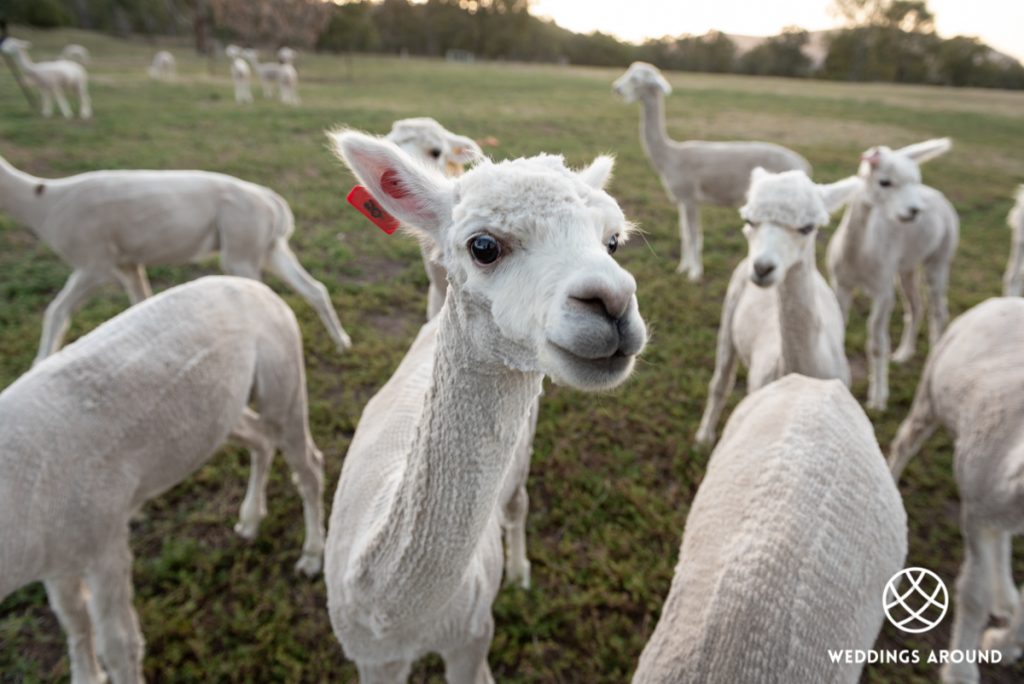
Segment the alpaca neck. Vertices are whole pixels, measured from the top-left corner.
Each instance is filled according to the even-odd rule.
[[[20,69],[24,72],[30,75],[34,74],[35,70],[35,65],[25,50],[18,49],[13,51],[13,58]]]
[[[873,208],[863,195],[858,195],[847,207],[836,233],[836,238],[842,240],[841,244],[845,245],[847,252],[853,251],[858,253],[871,250],[872,236],[870,226],[870,219]]]
[[[640,133],[645,151],[653,164],[660,169],[664,168],[667,160],[670,142],[667,134],[664,113],[664,99],[662,95],[657,93],[649,93],[641,96],[642,110],[640,122]]]
[[[45,205],[45,181],[16,169],[0,156],[0,210],[11,216],[18,222],[37,232],[41,221]]]
[[[781,348],[782,374],[798,373],[812,377],[820,377],[822,371],[818,369],[818,340],[823,326],[817,305],[815,275],[816,267],[812,241],[808,246],[801,260],[790,267],[782,281],[778,283],[778,307],[781,336]]]
[[[492,324],[488,313],[475,313],[475,307],[458,301],[457,295],[450,293],[441,311],[432,377],[411,453],[385,519],[360,555],[355,600],[368,606],[378,628],[427,620],[446,605],[459,588],[488,524],[492,524],[500,492],[516,445],[532,405],[541,390],[542,373],[514,371],[493,357],[479,341],[478,327]]]

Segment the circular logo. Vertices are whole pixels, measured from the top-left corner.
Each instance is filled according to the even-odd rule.
[[[945,584],[935,573],[927,569],[918,567],[912,567],[904,569],[892,576],[886,585],[883,595],[883,607],[887,617],[893,625],[904,632],[916,634],[927,632],[937,626],[943,619],[948,608],[948,594]]]

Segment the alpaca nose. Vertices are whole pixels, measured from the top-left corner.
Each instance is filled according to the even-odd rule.
[[[910,219],[915,219],[920,212],[920,209],[915,206],[911,206],[908,211],[909,213]]]
[[[763,279],[772,273],[775,269],[775,263],[764,261],[759,261],[754,262],[753,269],[758,279]]]
[[[569,292],[570,304],[614,321],[618,320],[625,314],[635,292],[635,284],[631,277],[629,282],[617,286],[603,280],[589,280],[579,284]]]

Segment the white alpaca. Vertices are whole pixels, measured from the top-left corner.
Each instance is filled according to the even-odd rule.
[[[816,267],[815,246],[818,229],[828,224],[831,213],[843,206],[863,183],[856,176],[828,185],[815,185],[802,170],[773,174],[757,167],[752,173],[748,201],[740,210],[750,254],[736,267],[729,283],[719,328],[715,369],[709,388],[708,401],[695,439],[701,444],[712,444],[721,411],[734,384],[738,359],[747,367],[749,392],[791,372],[822,379],[835,378],[849,386],[850,374],[844,350],[844,323],[836,297]]]
[[[416,162],[391,142],[348,131],[334,138],[337,149],[358,178],[386,211],[439,245],[450,283],[443,310],[425,325],[393,376],[366,406],[348,452],[334,501],[324,558],[331,624],[347,655],[357,662],[362,683],[404,681],[414,660],[430,652],[441,653],[451,684],[492,682],[486,656],[493,631],[491,605],[500,583],[502,559],[499,500],[510,478],[514,453],[546,373],[562,384],[586,390],[610,388],[625,380],[647,337],[637,306],[634,279],[608,255],[630,228],[617,204],[601,190],[613,163],[603,156],[577,175],[566,169],[561,157],[543,156],[493,164],[486,161],[454,180]]]
[[[527,484],[539,409],[539,399],[531,409],[526,428],[514,451],[514,458],[504,492],[499,499],[503,512],[502,525],[507,546],[505,573],[505,581],[526,588],[530,587],[530,565],[526,552],[526,522],[529,506]],[[395,121],[387,137],[415,159],[440,171],[450,177],[458,177],[464,172],[465,166],[483,158],[482,150],[473,139],[450,132],[432,118],[422,117]],[[448,287],[447,272],[440,263],[441,253],[437,244],[427,238],[420,241],[425,269],[429,280],[427,319],[433,318],[442,308]]]
[[[253,70],[259,78],[264,98],[269,98],[273,97],[279,85],[283,68],[287,66],[278,62],[260,62],[257,51],[253,49],[246,49],[242,51],[242,57],[249,62]],[[282,93],[282,101],[284,101],[284,96]]]
[[[293,64],[297,55],[296,51],[287,47],[283,47],[278,50],[277,55],[278,61],[283,64]]]
[[[148,70],[149,77],[156,80],[173,80],[176,76],[176,61],[173,55],[167,51],[158,51],[154,56],[151,65]]]
[[[29,581],[44,581],[51,606],[68,636],[72,677],[75,684],[105,681],[95,651],[114,683],[141,682],[143,640],[132,602],[132,555],[129,546],[129,521],[143,503],[171,488],[205,463],[230,434],[242,440],[251,449],[253,468],[236,532],[251,539],[265,513],[267,471],[277,447],[284,453],[303,501],[305,540],[297,569],[311,576],[320,572],[323,546],[323,461],[309,434],[301,336],[293,313],[269,288],[255,281],[237,278],[204,278],[170,290],[124,312],[25,374],[0,394],[0,425],[4,425],[4,446],[0,458],[0,600]],[[247,408],[250,398],[259,407],[259,415]]]
[[[301,103],[298,93],[298,75],[294,66],[289,63],[279,64],[279,71],[277,79],[281,103],[297,106]]]
[[[870,650],[883,622],[882,596],[888,579],[903,567],[907,546],[906,516],[901,499],[887,471],[870,422],[843,383],[791,374],[746,397],[731,415],[689,511],[671,589],[654,632],[640,658],[633,684],[675,684],[683,682],[858,682],[863,663],[832,663],[828,651]]]
[[[462,174],[465,166],[483,158],[483,154],[478,144],[470,138],[450,132],[432,118],[420,117],[395,121],[387,138],[396,144],[411,156],[425,164],[434,167],[450,177],[456,177]],[[434,256],[440,256],[437,246],[425,241],[420,243],[425,268],[430,284],[428,292],[427,319],[433,318],[440,310],[443,304],[448,285],[446,272]]]
[[[92,113],[91,102],[88,91],[88,77],[85,68],[77,62],[65,59],[42,62],[33,62],[27,52],[32,43],[11,37],[0,38],[0,50],[12,57],[27,81],[39,90],[42,101],[42,112],[45,117],[51,117],[55,99],[64,118],[71,118],[73,114],[65,92],[75,90],[79,99],[79,116],[83,119],[91,118]]]
[[[1011,573],[1012,537],[1024,527],[1024,487],[1019,476],[1024,459],[1024,391],[1024,300],[1014,297],[988,299],[955,320],[932,348],[909,413],[899,429],[890,449],[889,464],[897,481],[908,462],[940,424],[955,437],[954,471],[959,491],[961,530],[966,550],[958,579],[951,650],[1002,649],[1006,665],[1019,657],[1024,643],[1024,610]],[[943,682],[976,683],[979,677],[977,665],[970,663],[947,664],[942,673]],[[991,614],[1010,621],[1007,628],[989,630],[982,636]]]
[[[890,353],[889,324],[894,301],[894,283],[899,278],[905,312],[901,342],[892,357],[893,362],[902,363],[913,357],[923,312],[916,271],[922,266],[928,285],[930,310],[929,327],[930,345],[936,342],[948,320],[947,291],[951,263],[958,244],[959,221],[956,211],[942,193],[922,183],[918,165],[943,154],[951,148],[951,139],[943,138],[915,144],[895,151],[885,147],[870,148],[862,157],[859,173],[864,180],[864,190],[850,204],[827,249],[828,272],[846,320],[848,316],[854,290],[861,289],[870,295],[872,302],[868,325],[867,355],[869,371],[868,408],[884,411],[888,397],[888,368]]]
[[[1024,292],[1024,184],[1018,187],[1015,205],[1008,216],[1008,223],[1012,232],[1011,251],[1004,279],[1004,295],[1009,296],[1021,296]]]
[[[113,280],[122,284],[133,304],[152,295],[144,267],[155,264],[183,264],[218,251],[223,272],[259,280],[263,267],[276,274],[314,307],[340,351],[352,344],[337,318],[326,288],[306,272],[291,251],[287,241],[294,228],[294,218],[286,201],[272,190],[223,174],[200,171],[164,171],[122,170],[89,172],[59,179],[42,179],[17,170],[0,156],[0,208],[31,230],[74,270],[66,284],[46,310],[37,362],[59,349],[72,315],[98,287]]]
[[[237,103],[253,103],[253,98],[251,88],[251,70],[249,65],[243,57],[243,50],[237,46],[233,45],[229,45],[225,50],[226,54],[231,61],[230,71],[234,88],[235,99]]]
[[[91,60],[90,52],[84,46],[77,44],[69,44],[64,48],[60,54],[60,59],[75,61],[83,65],[89,64]]]
[[[703,271],[701,251],[703,242],[699,211],[700,205],[707,204],[718,206],[737,207],[743,202],[752,170],[757,166],[772,171],[801,170],[810,175],[812,169],[806,159],[791,150],[772,143],[748,141],[724,142],[694,141],[677,142],[668,138],[665,125],[663,96],[671,93],[671,87],[655,66],[636,61],[612,86],[626,103],[641,101],[640,138],[646,153],[670,198],[678,204],[681,236],[681,258],[677,273],[687,272],[690,281],[700,281]]]

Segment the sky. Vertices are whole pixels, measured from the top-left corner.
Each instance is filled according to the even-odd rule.
[[[776,35],[787,25],[797,25],[810,30],[834,28],[840,21],[829,13],[831,0],[535,0],[530,4],[533,15],[553,18],[559,25],[577,32],[602,31],[633,42],[640,42],[647,38],[685,34],[701,35],[712,29],[735,34],[758,35]],[[1024,60],[1024,0],[929,0],[928,5],[935,16],[937,32],[945,38],[960,34],[977,36],[996,49]]]

